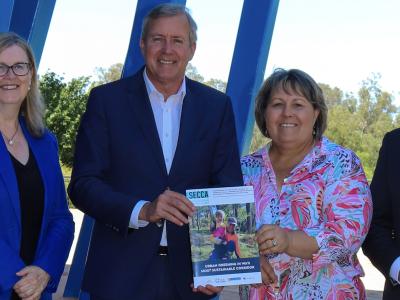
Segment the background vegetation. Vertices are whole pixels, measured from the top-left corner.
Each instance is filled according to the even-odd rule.
[[[373,74],[368,78],[364,80],[358,92],[346,94],[338,87],[333,87],[325,83],[319,83],[325,94],[329,109],[328,122],[328,128],[325,135],[333,141],[351,149],[360,157],[368,178],[371,180],[382,139],[385,133],[400,126],[400,117],[398,109],[393,103],[394,99],[392,94],[381,89],[379,84],[380,74]],[[111,66],[107,69],[101,68],[96,69],[96,77],[93,81],[90,77],[79,77],[66,82],[63,77],[50,71],[46,72],[40,79],[40,87],[46,103],[46,113],[45,120],[49,129],[55,133],[58,139],[60,151],[60,159],[63,166],[64,174],[69,175],[72,164],[74,149],[74,143],[81,116],[85,109],[88,96],[91,88],[104,83],[119,79],[123,65],[119,63]],[[187,76],[223,91],[226,89],[226,82],[218,79],[210,79],[206,81],[193,65],[189,64],[187,71]],[[267,141],[255,126],[250,151],[251,153],[264,145]]]

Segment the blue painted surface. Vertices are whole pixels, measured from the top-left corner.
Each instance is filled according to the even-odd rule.
[[[14,0],[14,6],[10,24],[10,31],[13,31],[24,37],[27,41],[29,38],[38,3],[39,0],[32,0],[28,1],[22,0]]]
[[[47,35],[56,0],[31,0],[27,1],[23,0],[0,0],[0,31],[11,31],[15,32],[27,40],[31,46],[33,50],[37,64],[39,65],[42,53]]]
[[[92,231],[94,222],[93,219],[86,215],[85,215],[82,223],[75,251],[73,258],[73,262],[70,268],[68,277],[64,291],[63,297],[70,297],[75,298],[79,296],[79,299],[84,299],[83,293],[81,293],[81,284],[83,277],[83,272],[86,261],[87,252],[90,241]]]
[[[9,27],[12,14],[13,7],[14,3],[14,0],[1,0],[0,3],[0,32],[5,32],[9,31]]]
[[[238,142],[241,154],[247,154],[251,140],[254,123],[254,100],[256,96],[263,79],[278,8],[279,0],[258,1],[250,0],[245,0],[244,3],[235,47],[229,77],[227,88],[227,94],[231,96],[235,115],[236,127]]]
[[[122,77],[126,77],[132,75],[138,71],[144,64],[144,60],[140,50],[139,44],[140,40],[143,19],[152,8],[159,4],[164,3],[178,3],[184,5],[186,4],[186,0],[173,0],[169,1],[155,0],[139,0],[137,3],[136,11],[131,34],[130,41],[126,57],[122,74]]]
[[[32,23],[32,27],[29,38],[28,40],[33,50],[37,64],[41,63],[40,62],[48,31],[51,21],[52,16],[56,2],[56,0],[39,0],[38,3],[35,16]]]

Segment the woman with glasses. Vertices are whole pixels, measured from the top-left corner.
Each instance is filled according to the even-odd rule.
[[[43,126],[43,105],[38,86],[37,72],[32,51],[24,39],[13,33],[0,33],[0,129],[1,133],[0,144],[0,299],[51,299],[51,293],[55,292],[64,268],[73,238],[74,226],[71,214],[68,209],[63,178],[59,163],[56,138]]]

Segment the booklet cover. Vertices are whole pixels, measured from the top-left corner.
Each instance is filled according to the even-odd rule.
[[[261,276],[257,243],[254,238],[255,230],[254,195],[253,186],[241,186],[239,187],[196,189],[186,190],[186,197],[193,202],[196,207],[196,212],[191,219],[189,227],[190,233],[194,286],[204,286],[208,284],[216,286],[223,286],[261,283]]]

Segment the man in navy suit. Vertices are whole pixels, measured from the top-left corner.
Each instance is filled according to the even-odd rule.
[[[400,150],[400,129],[395,129],[384,136],[373,178],[371,184],[371,189],[373,204],[373,216],[369,232],[363,245],[363,251],[371,261],[375,267],[379,269],[386,278],[383,296],[383,300],[396,300],[400,299],[400,191],[399,187],[400,183],[400,158],[399,154]]]
[[[232,107],[228,96],[213,89],[185,77],[185,68],[194,55],[196,44],[196,24],[185,8],[176,4],[163,4],[152,10],[144,21],[140,45],[146,64],[137,74],[93,89],[78,132],[73,173],[69,189],[69,194],[74,204],[85,213],[93,217],[95,221],[83,282],[83,289],[91,294],[91,299],[115,300],[190,299],[209,299],[222,289],[211,286],[193,288],[188,221],[195,209],[192,203],[184,196],[186,189],[208,187],[242,185],[242,181]]]

